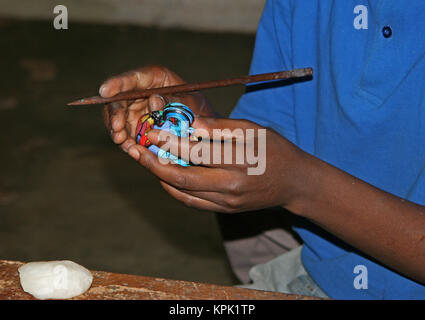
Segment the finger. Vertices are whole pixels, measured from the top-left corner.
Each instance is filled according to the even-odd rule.
[[[120,148],[125,152],[127,153],[132,146],[137,144],[133,137],[127,136],[127,138],[124,142],[120,144]]]
[[[109,79],[104,82],[99,89],[99,95],[104,98],[108,98],[114,96],[119,93],[121,92],[121,88],[123,84],[123,80],[119,77],[116,77]]]
[[[111,131],[111,137],[114,143],[120,145],[124,143],[127,140],[128,136],[127,131],[125,130],[120,130],[122,131],[114,132],[116,131]]]
[[[162,87],[166,85],[167,79],[167,73],[165,69],[161,67],[157,66],[147,67],[131,71],[126,72],[110,78],[103,83],[99,89],[99,93],[101,96],[106,98],[111,97],[119,93],[139,89],[145,89],[157,87]]]
[[[195,191],[187,190],[179,190],[182,192],[200,199],[206,200],[221,206],[225,208],[230,208],[235,209],[239,207],[240,202],[237,197],[228,193],[212,192]]]
[[[229,140],[225,141],[213,141],[204,139],[198,142],[190,141],[189,138],[181,138],[169,132],[160,130],[152,130],[147,133],[147,136],[150,142],[159,147],[186,161],[198,165],[206,166],[211,168],[238,167],[245,167],[245,146],[244,141],[241,142]]]
[[[110,78],[103,83],[100,88],[99,91],[100,96],[107,98],[114,96],[119,93],[133,90],[137,87],[138,77],[138,71],[129,71],[131,72],[126,72],[116,76]]]
[[[186,205],[186,206],[196,208],[202,210],[212,211],[217,212],[229,212],[229,209],[222,206],[213,202],[203,199],[197,197],[183,192],[168,184],[162,181],[161,182],[162,187],[172,196]]]
[[[128,151],[130,156],[131,156],[160,179],[179,189],[199,191],[203,191],[228,192],[228,186],[232,184],[226,171],[221,169],[200,167],[193,166],[189,167],[183,167],[174,163],[162,164],[156,155],[146,148],[139,145],[133,145]]]
[[[148,106],[149,112],[150,112],[163,109],[167,103],[167,102],[166,98],[160,95],[155,94],[155,95],[150,96],[148,100]]]
[[[126,115],[127,109],[125,103],[119,102],[114,102],[107,105],[107,109],[109,120],[108,130],[109,129],[115,131],[113,132],[118,132],[124,129],[125,128],[126,120],[127,116]]]
[[[125,130],[126,116],[126,112],[125,103],[112,103],[104,106],[104,118],[105,124],[109,132],[114,143],[118,144],[122,144],[127,138],[127,131]]]

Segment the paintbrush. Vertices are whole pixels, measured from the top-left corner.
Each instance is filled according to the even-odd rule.
[[[165,87],[131,91],[121,93],[109,98],[105,98],[98,96],[84,98],[68,103],[69,106],[103,104],[119,101],[128,100],[135,100],[148,97],[154,94],[162,95],[166,95],[187,92],[200,91],[198,90],[231,86],[235,85],[251,83],[276,80],[300,78],[311,76],[313,75],[313,68],[301,68],[291,70],[253,75],[227,79],[186,84]]]

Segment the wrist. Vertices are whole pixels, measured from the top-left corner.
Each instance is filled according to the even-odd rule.
[[[322,185],[323,171],[320,160],[309,154],[301,150],[298,150],[299,154],[295,163],[295,172],[291,189],[294,193],[287,204],[283,206],[286,209],[297,215],[308,218],[312,211],[310,210],[313,206],[312,204],[317,197],[320,197],[320,185]]]

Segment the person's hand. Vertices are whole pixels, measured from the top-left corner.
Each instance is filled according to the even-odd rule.
[[[191,108],[196,117],[203,116],[213,117],[215,115],[210,105],[204,96],[198,92],[169,96],[165,96],[153,95],[148,98],[140,99],[133,101],[125,101],[112,103],[105,105],[103,112],[105,125],[109,131],[114,143],[120,145],[123,150],[127,152],[130,147],[135,144],[135,132],[139,118],[143,115],[152,111],[162,109],[169,102],[180,102],[185,104]],[[98,93],[105,98],[112,97],[119,93],[123,92],[184,84],[184,80],[175,73],[168,69],[162,66],[149,66],[126,72],[108,79],[101,86]]]
[[[159,158],[147,149],[136,144],[130,148],[129,153],[132,157],[158,177],[162,186],[168,193],[188,206],[206,210],[229,213],[253,210],[276,206],[283,206],[289,209],[297,210],[298,199],[308,178],[306,171],[308,162],[303,151],[272,130],[263,128],[247,120],[239,120],[208,118],[200,118],[195,120],[193,125],[196,129],[194,135],[203,137],[201,142],[194,142],[184,138],[178,138],[162,130],[151,130],[147,137],[153,144],[160,146],[187,161],[198,164],[197,166],[183,167],[172,163],[164,164],[164,159]],[[214,136],[214,129],[230,129],[221,136],[222,142],[214,145],[213,137],[216,142],[221,139]],[[247,129],[251,129],[253,140],[249,137]],[[218,149],[222,149],[220,153],[216,153]]]

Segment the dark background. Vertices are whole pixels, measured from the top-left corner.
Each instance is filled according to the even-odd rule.
[[[216,79],[247,74],[254,43],[254,35],[230,33],[199,33],[186,31],[128,26],[116,26],[70,23],[68,30],[54,30],[51,21],[26,21],[0,18],[0,84],[0,259],[27,261],[65,259],[75,261],[90,269],[229,285],[237,283],[227,262],[214,214],[187,208],[169,196],[160,186],[156,179],[113,144],[103,124],[100,106],[68,108],[65,103],[81,97],[96,95],[103,80],[112,75],[148,64],[162,64],[177,72],[187,81],[198,81]],[[243,86],[210,90],[205,93],[216,109],[225,116],[230,112],[243,92]]]

